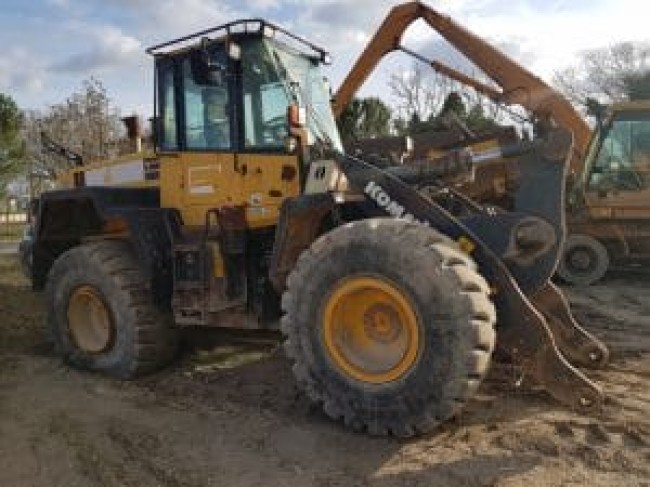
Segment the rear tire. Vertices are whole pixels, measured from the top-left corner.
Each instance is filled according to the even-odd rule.
[[[118,378],[130,378],[154,371],[171,361],[177,350],[178,336],[170,315],[161,312],[153,305],[149,281],[142,272],[130,246],[126,243],[115,241],[102,241],[73,248],[58,258],[49,273],[46,288],[48,316],[48,328],[57,353],[68,363],[79,368],[102,372]]]
[[[595,283],[604,277],[609,267],[610,261],[608,252],[605,246],[597,240],[590,236],[576,234],[578,235],[570,235],[566,240],[558,266],[557,273],[560,278],[569,284],[577,286],[588,286]]]
[[[286,337],[285,351],[293,363],[293,371],[299,385],[311,399],[322,406],[326,414],[355,430],[377,435],[391,434],[406,437],[427,432],[459,411],[476,390],[487,372],[495,342],[495,308],[489,297],[489,286],[478,273],[472,259],[460,251],[452,241],[430,228],[401,220],[377,218],[354,222],[335,229],[318,239],[302,254],[288,280],[288,287],[282,298],[283,311],[282,330]],[[374,318],[370,311],[391,303],[393,298],[384,298],[381,289],[386,289],[386,295],[396,293],[395,303],[410,303],[410,310],[396,306],[398,316],[416,315],[417,335],[404,331],[416,342],[417,354],[413,361],[384,361],[382,343],[369,350],[375,354],[366,361],[363,346],[357,353],[349,336],[360,333],[359,343],[374,343],[371,334],[363,335]],[[331,325],[332,301],[347,290],[366,285],[381,291],[363,291],[344,303],[347,307]],[[397,328],[381,339],[401,335],[406,328]],[[340,334],[329,337],[332,326],[341,328]],[[350,322],[358,306],[362,306],[355,323]],[[384,318],[384,322],[402,324],[403,320]],[[409,354],[410,348],[404,348],[403,358]],[[332,341],[345,344],[340,349]],[[373,304],[372,296],[382,299]]]

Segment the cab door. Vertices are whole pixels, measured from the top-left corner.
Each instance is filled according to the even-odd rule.
[[[297,196],[300,188],[298,166],[298,158],[292,155],[243,153],[238,155],[238,165],[246,170],[243,176],[243,194],[246,201],[246,214],[248,223],[251,228],[267,227],[275,225],[279,218],[279,209],[285,198]]]
[[[236,157],[237,167],[240,171],[242,184],[242,195],[246,202],[246,212],[248,224],[252,228],[265,227],[275,225],[279,217],[279,209],[284,199],[298,195],[300,191],[300,169],[298,156],[286,153],[285,142],[289,132],[288,127],[287,108],[291,102],[286,80],[281,80],[276,67],[266,49],[264,41],[260,39],[247,42],[242,46],[243,60],[241,71],[241,124],[240,151]]]
[[[210,209],[227,205],[239,205],[243,203],[242,192],[242,179],[236,168],[235,145],[235,127],[233,111],[233,86],[230,63],[223,44],[215,44],[209,48],[208,54],[213,64],[221,67],[208,75],[199,73],[191,54],[170,62],[169,75],[161,65],[158,72],[159,80],[160,113],[162,130],[161,145],[161,198],[163,206],[179,208],[186,226],[196,227],[204,225],[206,212]]]

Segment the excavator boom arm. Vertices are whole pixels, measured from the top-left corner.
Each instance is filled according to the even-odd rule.
[[[338,116],[385,55],[396,50],[402,50],[414,56],[414,53],[401,46],[401,39],[404,32],[415,20],[422,19],[500,87],[500,91],[463,74],[441,63],[434,61],[426,61],[437,71],[477,90],[494,101],[512,105],[520,105],[540,119],[568,129],[574,134],[576,153],[573,159],[580,158],[587,148],[591,134],[590,128],[569,102],[546,83],[490,44],[451,19],[420,2],[409,2],[394,7],[385,19],[353,67],[335,95],[333,106],[334,113]]]

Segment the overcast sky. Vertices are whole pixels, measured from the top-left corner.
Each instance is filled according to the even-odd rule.
[[[0,45],[4,46],[0,60],[0,91],[11,94],[23,108],[41,109],[61,101],[79,87],[82,80],[94,75],[102,80],[123,114],[137,113],[150,114],[152,95],[151,59],[142,52],[149,45],[242,17],[263,17],[282,25],[326,48],[332,53],[334,62],[327,72],[335,89],[391,6],[401,2],[389,0],[4,0],[0,16]],[[429,4],[499,46],[534,72],[549,81],[553,71],[572,63],[580,51],[621,41],[649,40],[647,21],[650,13],[650,2],[640,0],[429,0]],[[404,43],[431,56],[454,60],[449,51],[424,25],[416,24],[407,33]],[[387,94],[386,74],[400,68],[408,69],[412,62],[402,54],[394,54],[364,88],[364,94]]]

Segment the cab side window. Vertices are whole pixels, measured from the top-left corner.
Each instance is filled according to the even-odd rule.
[[[190,150],[228,150],[232,149],[230,106],[227,69],[227,58],[222,46],[216,46],[209,53],[210,73],[196,73],[200,69],[209,69],[202,65],[205,61],[198,62],[190,58],[184,60],[182,66],[183,91],[185,130],[184,134],[186,147]]]
[[[160,107],[159,111],[160,115],[159,122],[160,136],[160,149],[170,151],[178,150],[177,124],[174,63],[168,63],[160,66],[158,71],[159,83],[159,93]]]

